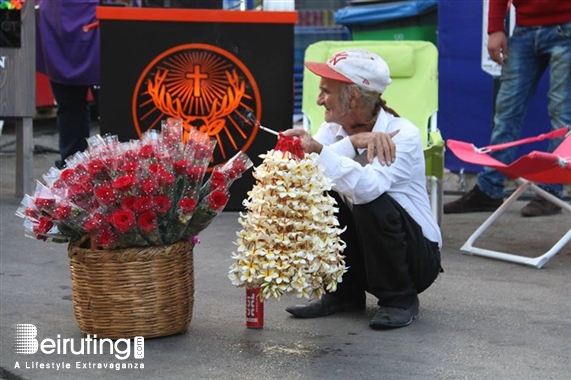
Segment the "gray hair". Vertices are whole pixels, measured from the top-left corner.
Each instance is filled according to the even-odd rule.
[[[349,107],[353,91],[356,90],[360,95],[362,107],[370,109],[373,117],[376,117],[381,108],[396,117],[400,117],[398,113],[392,108],[388,107],[385,100],[381,98],[381,94],[377,92],[369,90],[359,86],[356,84],[342,83],[340,90],[340,104],[345,112],[349,112]]]
[[[352,94],[355,89],[360,95],[362,106],[374,110],[380,101],[380,93],[366,89],[355,84],[343,83],[340,90],[340,103],[344,110],[348,112]]]

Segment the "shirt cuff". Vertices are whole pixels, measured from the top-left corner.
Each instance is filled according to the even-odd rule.
[[[335,179],[338,171],[338,167],[339,155],[334,152],[331,146],[323,146],[323,148],[319,155],[319,162],[324,168],[324,175],[331,179]]]
[[[332,144],[327,146],[336,154],[340,156],[350,158],[352,159],[356,157],[356,151],[354,147],[351,142],[349,137],[346,137]]]

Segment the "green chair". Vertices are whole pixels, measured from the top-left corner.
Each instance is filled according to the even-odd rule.
[[[342,50],[359,48],[371,51],[383,58],[388,64],[391,74],[392,82],[387,88],[383,96],[389,106],[403,117],[411,121],[421,130],[425,155],[426,169],[431,205],[436,220],[440,223],[442,218],[443,191],[442,184],[444,173],[444,142],[437,126],[438,94],[438,52],[433,43],[425,41],[321,41],[307,46],[304,60],[324,62],[332,55]],[[306,130],[315,133],[324,120],[324,108],[316,104],[319,88],[319,77],[304,67],[303,79],[302,110]]]

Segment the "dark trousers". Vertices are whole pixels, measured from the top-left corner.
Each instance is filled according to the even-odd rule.
[[[66,158],[79,151],[84,151],[87,147],[86,139],[90,136],[90,113],[88,99],[87,99],[90,86],[78,86],[61,84],[50,81],[51,86],[57,105],[57,124],[59,135],[59,148],[61,160],[56,161],[56,166],[62,168]]]
[[[349,268],[335,294],[343,298],[362,297],[365,290],[377,297],[379,306],[406,308],[411,306],[416,296],[430,286],[441,271],[440,260],[440,251],[437,243],[429,241],[423,236],[421,228],[403,208],[388,193],[367,204],[354,206],[352,210],[344,203],[336,193],[331,193],[337,200],[339,207],[338,218],[341,225],[348,227],[341,237],[347,245],[344,253],[346,264]]]

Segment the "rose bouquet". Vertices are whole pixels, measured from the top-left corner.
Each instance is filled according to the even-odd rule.
[[[225,173],[224,180],[204,179],[216,143],[204,133],[193,130],[184,142],[182,123],[174,118],[163,123],[161,132],[153,130],[147,132],[138,140],[119,142],[116,136],[93,136],[88,141],[88,149],[67,159],[65,170],[53,168],[43,177],[45,183],[38,183],[34,194],[25,196],[16,214],[25,219],[24,226],[26,235],[34,238],[61,242],[76,241],[89,234],[93,243],[105,249],[165,245],[192,238],[205,229],[227,204],[231,184],[253,165],[245,153],[240,152],[217,170]]]
[[[248,212],[240,215],[239,221],[243,229],[237,233],[237,250],[231,255],[235,261],[230,268],[229,277],[234,286],[260,289],[259,298],[264,301],[272,297],[279,299],[283,294],[294,294],[298,297],[318,298],[326,291],[334,291],[346,270],[342,254],[346,244],[339,238],[342,231],[334,214],[337,210],[335,200],[326,193],[332,186],[331,181],[323,175],[323,169],[317,164],[317,154],[304,154],[299,139],[280,136],[276,148],[260,156],[264,161],[253,172],[256,183],[244,203]]]

